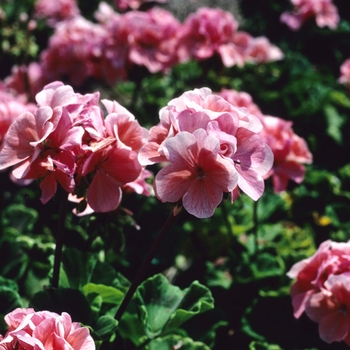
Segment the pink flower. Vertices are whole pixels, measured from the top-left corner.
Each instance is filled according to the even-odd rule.
[[[168,1],[166,0],[115,0],[115,2],[117,6],[120,10],[125,10],[129,8],[136,10],[142,6],[144,4],[148,2],[154,1],[160,3],[165,3]]]
[[[291,288],[292,303],[295,317],[299,318],[304,311],[311,296],[320,292],[327,288],[326,280],[327,281],[331,275],[339,275],[350,272],[350,241],[346,243],[339,243],[328,240],[322,243],[314,255],[309,258],[300,261],[291,268],[287,275],[291,278],[296,279]]]
[[[87,191],[87,201],[92,209],[96,212],[106,212],[114,210],[120,204],[122,193],[121,187],[127,183],[137,179],[141,171],[141,167],[137,159],[137,153],[124,148],[120,148],[108,146],[91,154],[84,163],[81,173],[82,176],[88,176],[92,178]]]
[[[349,88],[350,86],[350,58],[343,62],[343,63],[340,68],[340,72],[341,74],[339,79],[338,80],[340,83],[345,84],[347,84]]]
[[[212,94],[210,89],[204,88],[186,92],[178,98],[171,100],[166,107],[162,108],[160,112],[160,124],[151,128],[148,143],[141,148],[139,158],[141,164],[145,165],[169,160],[163,148],[173,138],[178,134],[184,132],[193,134],[198,130],[205,130],[208,136],[214,137],[219,143],[220,148],[217,155],[231,164],[229,168],[235,178],[237,177],[237,184],[240,189],[256,201],[261,196],[264,190],[263,176],[268,172],[272,165],[273,157],[270,149],[260,138],[258,134],[262,127],[261,123],[257,117],[251,114],[245,109],[237,108],[219,96]],[[230,191],[232,195],[232,202],[237,196],[238,192],[236,188]],[[163,196],[159,195],[160,199],[165,200]],[[211,209],[215,206],[212,204]]]
[[[46,18],[49,24],[54,27],[57,23],[64,20],[69,19],[79,14],[79,10],[77,5],[76,0],[37,0],[35,4],[35,16],[39,18]]]
[[[231,13],[218,9],[213,9],[206,7],[204,7],[199,9],[194,13],[188,16],[179,32],[179,47],[178,49],[181,61],[186,61],[193,58],[199,60],[206,59],[214,55],[215,52],[220,52],[222,46],[231,41],[238,27],[238,23]]]
[[[331,30],[337,28],[338,23],[340,18],[339,19],[338,11],[336,7],[332,2],[332,0],[290,0],[295,7],[292,13],[288,12],[284,12],[281,16],[281,22],[282,22],[288,25],[290,29],[295,30],[299,30],[302,25],[310,18],[315,17],[317,25],[320,27],[328,26]]]
[[[82,84],[87,78],[92,77],[99,79],[104,78],[102,65],[103,61],[103,54],[102,43],[109,34],[102,26],[92,23],[80,16],[76,16],[69,20],[58,23],[55,27],[55,32],[50,38],[48,48],[41,53],[40,62],[44,76],[47,81],[59,80],[64,77],[69,79],[73,84],[78,86]]]
[[[287,189],[289,178],[299,184],[303,181],[305,173],[305,166],[302,164],[310,164],[312,161],[312,156],[304,139],[295,134],[292,128],[292,123],[276,117],[264,116],[263,121],[264,128],[260,135],[266,143],[270,146],[274,155],[274,163],[272,168],[265,176],[265,178],[272,176],[274,191],[278,193]]]
[[[277,117],[267,116],[263,115],[259,108],[253,101],[250,95],[246,93],[233,90],[223,90],[218,94],[235,106],[247,108],[250,112],[258,116],[263,126],[263,130],[259,134],[260,138],[270,147],[273,153],[274,159],[273,167],[262,176],[266,179],[272,175],[274,191],[279,192],[286,190],[290,178],[297,183],[302,183],[305,173],[305,166],[302,164],[308,164],[312,162],[312,156],[304,139],[295,134],[292,128],[292,123]]]
[[[129,48],[128,57],[129,61],[135,64],[144,66],[152,73],[161,71],[164,72],[178,62],[176,46],[177,42],[177,33],[180,27],[178,20],[169,12],[158,8],[154,8],[146,12],[132,11],[124,15],[122,20],[128,29],[128,42]]]
[[[180,132],[176,136],[165,141],[163,147],[163,152],[170,163],[156,175],[154,186],[156,195],[159,199],[165,202],[176,202],[181,200],[184,207],[189,213],[199,218],[204,218],[212,216],[216,208],[223,199],[223,193],[232,191],[237,186],[237,175],[231,162],[222,158],[219,154],[220,146],[219,142],[215,137],[208,135],[204,129],[197,129],[193,133],[185,132]]]
[[[330,275],[324,284],[324,288],[319,292],[311,295],[306,304],[306,313],[312,320],[319,323],[319,332],[321,339],[328,343],[344,340],[347,345],[350,345],[350,272],[345,272],[338,275]]]
[[[64,312],[60,315],[47,311],[42,311],[36,312],[32,309],[22,309],[18,308],[5,316],[5,320],[9,327],[8,331],[5,336],[0,342],[0,348],[7,349],[27,349],[31,350],[38,349],[42,350],[49,349],[62,350],[66,349],[79,350],[95,350],[95,344],[91,336],[87,327],[81,327],[79,323],[72,321],[70,315]]]

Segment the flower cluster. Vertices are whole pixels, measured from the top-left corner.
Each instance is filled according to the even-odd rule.
[[[186,92],[181,96],[170,101],[160,112],[160,123],[150,129],[148,143],[141,148],[139,158],[141,164],[145,165],[168,161],[171,163],[158,172],[154,183],[155,195],[164,202],[176,202],[181,200],[184,207],[188,212],[200,218],[210,217],[223,198],[223,193],[231,193],[232,201],[238,197],[238,187],[255,201],[263,194],[264,188],[263,176],[270,170],[273,162],[273,156],[269,147],[263,142],[258,133],[263,129],[259,118],[250,113],[244,108],[237,108],[218,95],[214,95],[208,87]]]
[[[319,27],[328,27],[331,29],[337,28],[340,19],[337,8],[332,2],[332,0],[290,0],[294,6],[294,12],[284,12],[281,16],[281,22],[285,23],[290,29],[295,30],[299,30],[302,25],[310,18],[315,18],[316,22]]]
[[[180,61],[185,61],[191,59],[201,60],[209,58],[216,54],[220,55],[223,63],[227,68],[235,65],[243,66],[246,62],[257,63],[264,63],[270,61],[278,60],[283,58],[283,53],[276,47],[271,45],[269,41],[264,37],[253,38],[250,34],[242,31],[238,31],[238,23],[231,13],[218,9],[204,7],[198,9],[196,12],[188,16],[180,30],[178,35],[179,39],[178,52],[180,57]]]
[[[82,95],[75,93],[71,87],[60,82],[55,82],[48,85],[40,92],[36,96],[38,107],[34,112],[26,111],[16,118],[9,128],[5,138],[3,147],[0,153],[0,170],[13,166],[12,175],[19,181],[34,179],[39,179],[42,192],[41,201],[45,203],[50,200],[57,190],[57,182],[61,185],[66,192],[75,194],[80,198],[84,198],[93,210],[97,212],[104,212],[113,210],[120,204],[122,193],[122,187],[135,180],[143,182],[145,186],[143,170],[137,158],[138,152],[147,136],[147,130],[141,127],[135,119],[133,115],[115,101],[101,100],[108,113],[105,119],[99,103],[99,93]]]
[[[135,10],[139,9],[143,4],[147,3],[152,1],[160,3],[165,3],[168,1],[166,0],[115,0],[115,3],[120,10],[126,10],[129,8]]]
[[[294,317],[299,318],[304,311],[314,321],[319,323],[319,329],[320,337],[325,341],[329,343],[336,341],[344,341],[350,346],[350,327],[349,323],[350,311],[350,241],[343,243],[339,243],[328,240],[322,243],[314,255],[295,264],[288,273],[289,278],[296,279],[291,288],[292,303],[294,310]]]
[[[144,12],[135,10],[120,14],[116,12],[106,2],[101,2],[95,16],[98,23],[91,22],[80,15],[74,6],[75,1],[61,0],[50,7],[51,1],[37,1],[37,16],[47,16],[51,23],[55,22],[53,35],[49,39],[48,47],[42,52],[36,67],[41,69],[39,81],[44,80],[40,88],[54,80],[67,80],[75,86],[80,86],[89,78],[106,81],[113,85],[117,80],[129,78],[137,66],[144,66],[151,73],[166,72],[176,64],[190,60],[204,60],[218,54],[225,66],[230,67],[234,65],[242,66],[246,63],[261,63],[281,59],[283,55],[280,49],[273,45],[264,37],[253,38],[250,34],[238,30],[238,24],[232,14],[219,9],[201,8],[190,16],[181,24],[170,12],[156,7]],[[133,2],[129,2],[129,6],[134,7]]]
[[[77,16],[80,12],[78,8],[76,0],[56,0],[52,1],[44,0],[37,0],[35,4],[35,17],[40,18],[45,18],[50,26],[55,26],[59,22]]]
[[[70,315],[64,312],[60,315],[53,312],[45,311],[34,312],[34,309],[22,309],[18,308],[5,316],[5,321],[9,327],[7,333],[3,338],[0,334],[0,349],[5,350],[15,349],[42,350],[49,349],[62,350],[66,349],[77,350],[94,350],[96,347],[87,327],[82,327],[78,322],[72,322]]]
[[[235,106],[248,108],[249,112],[258,116],[263,126],[263,128],[259,135],[262,139],[272,150],[274,157],[274,161],[273,166],[269,172],[264,175],[264,180],[272,176],[274,191],[278,193],[287,189],[289,178],[299,184],[303,181],[305,173],[305,166],[302,164],[310,164],[312,161],[312,156],[304,139],[295,134],[292,128],[292,122],[276,117],[265,115],[261,112],[259,108],[253,101],[250,95],[244,92],[238,92],[234,90],[230,90],[224,89],[218,94]]]

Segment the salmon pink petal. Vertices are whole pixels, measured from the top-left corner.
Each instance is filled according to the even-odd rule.
[[[238,173],[238,185],[240,189],[255,201],[259,199],[263,193],[265,188],[264,181],[253,169],[244,167],[239,164],[236,164],[235,167]]]
[[[55,177],[53,173],[50,174],[44,177],[40,184],[40,189],[42,190],[42,194],[40,199],[43,204],[45,204],[53,197],[56,192],[57,188],[57,183]]]
[[[347,315],[340,311],[336,311],[338,312],[331,313],[320,320],[319,325],[319,330],[320,338],[326,342],[329,343],[336,341],[340,341],[344,339],[349,331],[349,320]]]
[[[120,187],[120,183],[111,177],[101,171],[97,170],[93,179],[88,189],[87,194],[87,200],[91,208],[96,212],[106,212],[111,211],[117,208],[120,203],[121,199],[122,192]]]
[[[71,345],[74,350],[88,350],[95,349],[95,346],[94,341],[90,335],[89,337],[89,332],[88,328],[78,326],[81,327],[75,330],[66,338],[68,343]]]

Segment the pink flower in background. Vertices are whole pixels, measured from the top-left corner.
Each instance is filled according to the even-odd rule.
[[[253,101],[250,95],[244,92],[238,92],[234,90],[224,89],[218,94],[237,107],[245,107],[250,112],[259,117],[263,127],[259,135],[262,140],[269,146],[273,153],[274,161],[272,168],[263,175],[264,179],[272,176],[274,191],[278,193],[287,189],[289,178],[299,184],[303,181],[305,173],[305,166],[302,164],[310,164],[312,161],[312,156],[304,139],[295,134],[292,128],[292,123],[277,117],[267,116],[263,115],[259,108]]]
[[[129,61],[135,64],[144,66],[152,73],[161,71],[164,72],[178,62],[176,46],[177,42],[177,33],[180,27],[179,21],[169,12],[158,8],[154,8],[146,12],[132,11],[123,16],[122,21],[127,28],[128,38],[128,57]]]
[[[291,293],[294,312],[294,317],[299,318],[305,310],[309,298],[314,294],[326,289],[325,283],[330,276],[335,275],[340,275],[347,272],[350,272],[350,242],[340,243],[329,240],[322,243],[314,255],[309,258],[300,261],[291,268],[287,275],[295,281],[291,288]]]
[[[350,90],[350,58],[343,62],[343,63],[340,68],[340,72],[341,74],[338,80],[340,83],[345,84],[348,86],[349,92]]]
[[[117,6],[120,10],[125,10],[129,8],[135,10],[136,10],[139,8],[144,4],[152,1],[155,2],[161,3],[165,3],[168,1],[166,0],[115,0],[115,2]]]
[[[102,26],[92,23],[80,16],[77,16],[69,20],[58,23],[55,27],[55,31],[49,40],[48,48],[41,53],[40,62],[46,81],[50,81],[62,79],[62,77],[67,77],[73,84],[78,86],[82,84],[87,78],[92,77],[99,79],[104,78],[101,65],[103,53],[102,48],[102,43],[104,39],[108,34]]]
[[[319,323],[319,332],[321,339],[329,343],[336,341],[344,341],[350,346],[350,325],[349,321],[350,317],[350,241],[343,243],[334,242],[329,240],[322,243],[314,255],[295,264],[288,273],[288,277],[296,279],[291,288],[291,295],[295,318],[299,318],[304,311],[314,321]]]
[[[63,350],[67,349],[78,350],[94,350],[96,347],[87,327],[81,327],[79,323],[72,321],[70,315],[64,312],[60,315],[47,311],[43,311],[35,312],[34,309],[22,309],[18,308],[5,316],[5,321],[9,327],[7,332],[3,339],[0,339],[0,348],[5,349],[14,349],[43,350],[48,349]]]
[[[346,344],[350,346],[350,272],[345,272],[339,275],[332,275],[324,282],[324,289],[317,293],[311,295],[306,304],[306,313],[310,319],[318,323],[319,323],[319,332],[321,339],[328,343],[343,340]]]
[[[327,26],[331,29],[337,28],[339,20],[339,16],[337,8],[332,2],[332,0],[290,0],[294,6],[294,12],[284,12],[281,16],[281,22],[282,22],[289,26],[290,29],[295,30],[299,30],[302,25],[310,18],[315,18],[316,22],[319,27],[323,27]]]
[[[218,9],[203,7],[196,12],[189,15],[183,24],[179,32],[179,45],[178,50],[181,61],[186,61],[193,58],[199,60],[206,59],[214,55],[215,52],[220,52],[221,46],[231,41],[238,27],[238,23],[231,13]]]
[[[302,164],[308,164],[312,163],[312,156],[304,139],[295,134],[292,128],[292,123],[276,117],[264,116],[263,121],[264,128],[260,135],[266,143],[270,146],[274,155],[274,163],[272,168],[265,176],[265,178],[272,176],[273,185],[275,192],[280,192],[287,189],[289,179],[290,179],[297,183],[301,183],[303,181],[305,174],[305,166]]]
[[[243,66],[246,62],[261,63],[282,59],[283,55],[282,51],[270,43],[267,38],[263,37],[259,38],[254,38],[247,33],[238,31],[238,23],[231,13],[218,9],[203,7],[196,12],[188,16],[181,28],[178,35],[179,39],[178,50],[180,61],[187,61],[190,59],[204,60],[209,58],[216,54],[220,55],[222,61],[225,66],[230,67],[234,65]]]
[[[155,192],[157,197],[164,202],[176,202],[182,199],[182,203],[185,209],[191,214],[199,218],[204,218],[212,216],[216,208],[223,199],[223,193],[232,191],[237,185],[237,174],[234,170],[233,164],[219,155],[220,146],[219,142],[215,137],[208,135],[204,129],[198,129],[191,133],[185,131],[178,133],[175,137],[165,140],[163,147],[163,153],[171,163],[157,173],[155,180]]]
[[[35,17],[40,18],[45,18],[51,26],[55,26],[58,22],[69,19],[78,15],[80,11],[79,11],[76,0],[36,0],[35,5]]]

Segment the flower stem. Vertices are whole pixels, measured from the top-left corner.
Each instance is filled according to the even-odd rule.
[[[63,243],[64,229],[67,210],[67,206],[68,198],[67,193],[61,188],[59,188],[59,215],[58,222],[56,239],[56,243],[54,259],[53,273],[52,282],[52,288],[58,288],[59,284],[59,280],[60,268],[62,252]]]
[[[135,277],[120,306],[114,318],[119,321],[124,313],[134,294],[137,288],[143,280],[146,272],[154,257],[156,252],[163,242],[165,237],[172,227],[176,221],[183,208],[182,206],[180,207],[176,206],[172,211],[170,215],[162,228],[158,234],[147,254],[144,259]]]

